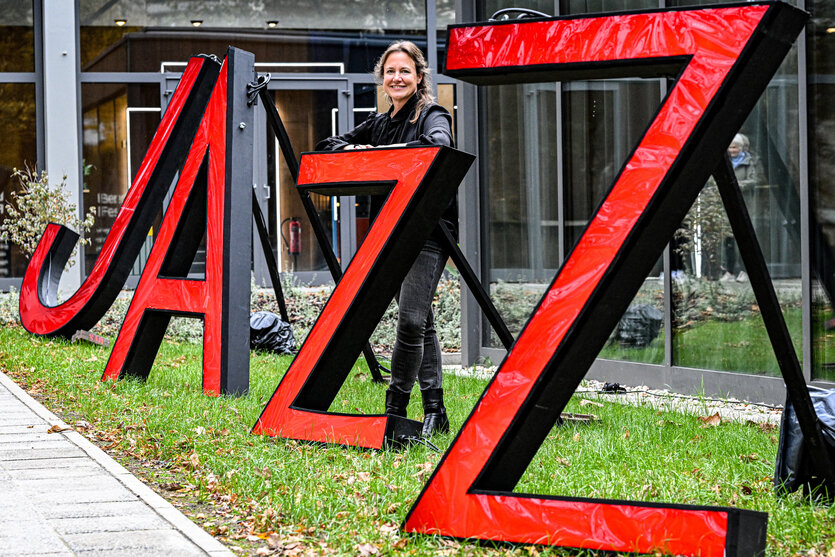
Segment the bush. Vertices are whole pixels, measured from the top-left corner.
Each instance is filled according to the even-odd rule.
[[[44,171],[39,173],[35,170],[27,166],[23,169],[14,169],[12,176],[18,181],[19,191],[10,192],[10,200],[2,206],[4,218],[0,225],[0,239],[10,241],[18,246],[25,255],[29,257],[33,254],[42,235],[48,224],[52,222],[64,225],[79,233],[81,239],[72,252],[74,256],[78,246],[88,244],[89,240],[86,236],[92,228],[95,218],[95,208],[91,207],[83,220],[77,217],[77,206],[69,201],[69,194],[64,188],[66,175],[57,186],[49,184],[48,174]],[[68,261],[68,266],[74,265],[74,257]]]

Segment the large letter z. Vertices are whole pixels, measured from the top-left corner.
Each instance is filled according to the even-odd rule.
[[[419,252],[458,188],[474,157],[447,147],[408,148],[304,154],[301,159],[299,186],[323,193],[358,195],[391,191],[382,209],[254,428],[253,433],[379,449],[384,443],[419,431],[410,420],[387,415],[348,415],[328,412],[329,407]]]
[[[674,84],[598,210],[413,507],[403,526],[407,531],[475,538],[631,552],[654,552],[708,556],[759,554],[764,549],[767,514],[739,509],[515,494],[513,489],[666,244],[789,49],[807,15],[785,4],[747,4],[713,9],[690,9],[451,27],[447,59],[447,74],[480,84],[634,76],[678,76]]]

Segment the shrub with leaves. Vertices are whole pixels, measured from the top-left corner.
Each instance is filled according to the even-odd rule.
[[[46,171],[40,172],[28,166],[22,169],[14,169],[12,176],[18,181],[18,189],[10,193],[10,199],[2,206],[4,218],[0,225],[0,239],[10,241],[18,246],[25,255],[31,257],[43,233],[51,221],[68,227],[79,233],[81,246],[88,244],[90,239],[86,237],[92,228],[95,218],[95,208],[91,207],[84,219],[78,218],[77,205],[70,202],[68,193],[64,188],[66,175],[58,185],[50,184]],[[71,257],[68,266],[74,262]]]

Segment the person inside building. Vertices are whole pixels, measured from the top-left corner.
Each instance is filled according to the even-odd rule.
[[[407,274],[396,296],[398,304],[398,320],[391,364],[391,382],[386,394],[386,413],[405,417],[412,389],[417,379],[421,390],[424,413],[423,437],[427,437],[437,432],[449,432],[449,424],[443,399],[440,345],[435,331],[432,301],[447,258],[440,244],[441,233],[437,226]],[[413,42],[403,41],[391,44],[380,57],[374,69],[375,80],[382,86],[391,106],[387,112],[373,113],[361,124],[343,135],[329,137],[317,143],[316,150],[359,149],[389,145],[441,145],[452,146],[451,117],[447,110],[435,103],[427,64],[421,50]],[[372,222],[384,203],[385,195],[371,197],[370,218]],[[441,217],[454,229],[457,222],[457,209],[453,203]]]
[[[728,147],[728,153],[740,188],[749,213],[754,209],[755,187],[760,184],[762,175],[758,158],[751,152],[749,139],[745,134],[737,133]],[[746,282],[748,278],[737,249],[736,244],[732,236],[728,236],[723,239],[724,263],[725,272],[720,280],[725,281],[735,280],[739,282]]]

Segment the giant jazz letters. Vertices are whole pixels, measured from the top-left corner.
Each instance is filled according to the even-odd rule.
[[[66,301],[56,305],[55,294],[62,269],[78,237],[71,231],[54,223],[48,226],[27,268],[20,295],[20,316],[25,329],[36,334],[69,336],[77,330],[89,328],[101,318],[120,291],[175,176],[180,174],[154,245],[105,370],[103,379],[115,379],[124,374],[147,377],[166,327],[173,314],[204,318],[203,390],[209,394],[241,394],[248,389],[249,342],[248,333],[251,233],[252,107],[246,103],[246,86],[254,77],[253,55],[231,47],[223,64],[209,57],[191,58],[99,256],[83,285]],[[206,270],[204,279],[188,279],[187,274],[204,234],[206,241]]]
[[[785,55],[807,16],[786,4],[749,4],[742,6],[460,26],[450,28],[446,73],[480,84],[625,76],[678,76],[655,117],[617,177],[616,181],[409,513],[404,530],[442,535],[634,552],[657,551],[701,556],[754,555],[764,551],[767,514],[738,509],[518,494],[511,492],[666,244]]]

